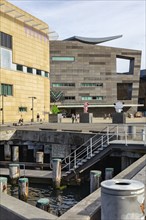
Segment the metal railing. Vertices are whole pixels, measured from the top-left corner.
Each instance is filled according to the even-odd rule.
[[[62,164],[66,164],[61,168],[63,169],[67,169],[70,173],[70,171],[74,170],[87,161],[96,155],[103,150],[108,146],[110,141],[113,140],[124,140],[126,147],[128,144],[128,140],[136,140],[134,141],[141,140],[145,147],[146,145],[146,125],[143,126],[142,129],[138,129],[138,132],[136,129],[134,125],[121,125],[117,124],[119,125],[109,125],[92,137],[66,157],[62,160]]]

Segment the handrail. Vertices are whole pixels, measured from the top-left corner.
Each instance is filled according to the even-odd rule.
[[[67,167],[68,167],[69,171],[72,169],[73,170],[79,167],[79,163],[82,162],[83,165],[83,160],[86,159],[86,160],[91,158],[96,154],[93,152],[99,153],[95,150],[98,150],[98,148],[102,147],[102,150],[104,150],[104,145],[109,145],[109,142],[114,136],[116,140],[117,139],[123,136],[125,140],[125,145],[127,146],[128,135],[130,134],[128,131],[128,126],[130,125],[112,125],[112,128],[110,124],[110,126],[108,126],[103,129],[80,146],[65,158],[62,160],[66,162],[66,164],[61,168],[63,169]],[[142,134],[141,135],[142,139],[143,137],[144,145],[146,145],[146,126],[144,126],[144,129]],[[106,134],[101,133],[106,130]],[[99,135],[99,134],[101,134],[100,138]],[[68,163],[67,161],[68,159]]]

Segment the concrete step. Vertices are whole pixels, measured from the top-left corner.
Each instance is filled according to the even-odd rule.
[[[94,151],[95,154],[97,154],[101,151],[96,150],[98,151]]]
[[[66,174],[70,174],[71,172],[72,171],[67,171]]]
[[[77,163],[77,165],[82,165],[83,163],[84,162],[81,162]]]
[[[100,151],[104,150],[103,149],[103,147],[97,149]]]

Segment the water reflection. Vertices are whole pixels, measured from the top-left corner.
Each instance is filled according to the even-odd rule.
[[[62,215],[64,213],[80,201],[88,195],[89,195],[89,188],[88,184],[85,184],[81,186],[69,186],[65,188],[62,190],[56,189],[58,190],[54,190],[52,186],[49,186],[41,184],[30,184],[29,187],[28,203],[34,206],[36,206],[37,201],[41,198],[48,198],[50,202],[50,213],[55,215],[58,216]],[[18,198],[18,186],[9,186],[8,193],[9,194],[12,196],[16,198]]]

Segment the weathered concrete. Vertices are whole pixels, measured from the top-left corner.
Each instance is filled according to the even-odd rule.
[[[0,219],[3,220],[53,220],[57,219],[57,217],[42,210],[28,204],[15,198],[10,196],[3,193],[0,193]]]

